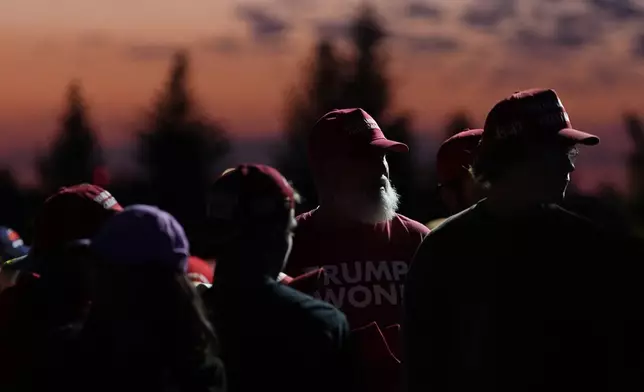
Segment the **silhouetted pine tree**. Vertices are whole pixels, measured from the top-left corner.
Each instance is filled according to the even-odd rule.
[[[350,67],[350,74],[345,89],[346,104],[352,107],[361,107],[378,121],[386,114],[390,101],[390,90],[387,75],[386,62],[382,52],[386,37],[385,31],[381,21],[372,7],[367,6],[360,9],[352,23],[351,32],[351,42],[353,49]]]
[[[317,206],[317,197],[315,187],[309,167],[307,155],[307,137],[311,128],[320,117],[333,109],[343,107],[342,92],[344,87],[343,60],[339,58],[332,44],[327,41],[321,41],[317,46],[313,57],[305,75],[301,90],[293,91],[287,110],[286,119],[286,149],[278,156],[276,165],[280,170],[293,184],[304,199],[300,207],[303,212]]]
[[[66,107],[61,118],[61,124],[50,149],[45,157],[39,159],[39,172],[42,185],[47,192],[52,192],[60,187],[93,181],[94,174],[97,168],[102,167],[103,162],[102,151],[94,130],[91,125],[88,116],[88,108],[82,96],[80,82],[74,81],[69,85],[66,95]]]
[[[174,215],[184,224],[188,233],[194,237],[199,235],[199,227],[205,216],[207,190],[215,175],[215,166],[228,151],[229,143],[225,132],[221,126],[203,116],[200,112],[191,94],[188,80],[189,70],[189,59],[186,53],[178,52],[173,59],[169,76],[164,88],[159,94],[153,108],[147,118],[147,123],[140,134],[139,159],[147,173],[153,202]]]

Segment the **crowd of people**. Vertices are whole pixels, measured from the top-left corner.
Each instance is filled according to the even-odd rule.
[[[513,94],[492,107],[481,129],[465,130],[442,143],[436,159],[440,194],[452,216],[423,224],[397,213],[399,197],[389,177],[387,154],[405,154],[408,146],[386,138],[376,121],[361,108],[336,109],[312,124],[308,145],[309,160],[320,202],[314,210],[295,216],[300,195],[276,169],[262,164],[243,164],[225,171],[210,187],[206,216],[215,259],[205,261],[193,255],[183,227],[170,213],[149,205],[121,206],[108,190],[88,183],[62,188],[45,201],[34,223],[34,240],[28,247],[13,229],[0,228],[3,261],[0,271],[0,391],[66,390],[199,391],[249,391],[270,387],[283,391],[560,391],[579,390],[642,391],[644,387],[644,317],[639,269],[643,249],[637,239],[600,228],[590,220],[561,208],[580,145],[598,145],[599,137],[574,129],[555,91],[536,89]]]

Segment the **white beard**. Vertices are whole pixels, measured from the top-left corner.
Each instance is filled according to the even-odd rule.
[[[374,224],[385,221],[389,221],[394,218],[399,206],[399,196],[396,190],[389,180],[384,181],[384,187],[380,189],[378,197],[373,197],[376,195],[368,195],[363,192],[357,192],[349,194],[341,195],[339,201],[346,215],[360,222]]]

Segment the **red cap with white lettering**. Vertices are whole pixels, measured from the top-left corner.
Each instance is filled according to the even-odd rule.
[[[517,92],[497,103],[491,110],[486,119],[479,149],[479,155],[495,154],[501,148],[515,148],[517,144],[526,145],[537,143],[546,143],[557,140],[572,144],[595,145],[599,143],[599,137],[572,128],[569,117],[560,99],[553,89],[531,89]]]
[[[348,109],[336,109],[326,114],[318,120],[311,131],[308,143],[310,159],[317,162],[325,158],[339,155],[344,156],[368,148],[374,148],[384,150],[388,152],[409,152],[408,146],[402,143],[387,139],[377,123],[367,112],[359,108],[352,108]]]
[[[81,184],[62,188],[46,200],[35,222],[35,230],[32,251],[37,254],[78,239],[92,238],[107,219],[123,209],[109,192],[98,186],[91,184]]]

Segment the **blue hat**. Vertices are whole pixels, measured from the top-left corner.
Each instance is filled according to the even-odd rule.
[[[39,274],[43,274],[43,268],[47,263],[42,263],[49,257],[56,254],[56,252],[67,251],[88,247],[89,247],[92,241],[85,239],[81,239],[68,242],[60,246],[49,251],[46,255],[34,256],[34,252],[30,252],[18,257],[4,261],[5,262],[1,265],[2,270],[26,272]],[[29,252],[30,247],[25,247]]]
[[[111,264],[134,265],[162,265],[186,272],[189,255],[189,243],[183,228],[172,215],[153,206],[143,205],[132,205],[108,220],[91,242],[94,252],[106,262]]]
[[[0,258],[3,260],[8,260],[24,256],[28,254],[30,248],[24,244],[22,239],[17,232],[8,227],[0,226],[0,240],[1,252]]]

